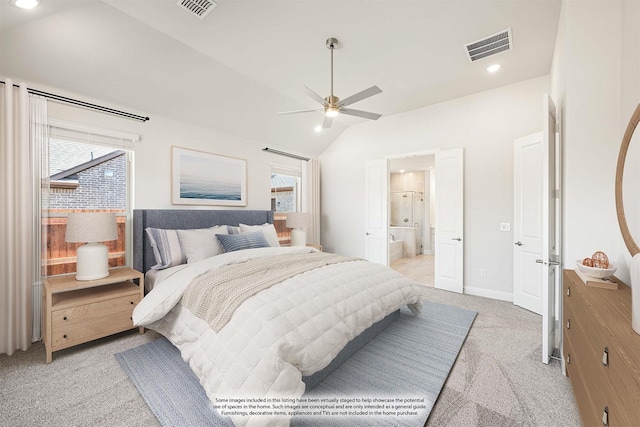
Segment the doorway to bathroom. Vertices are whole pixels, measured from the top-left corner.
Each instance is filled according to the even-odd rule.
[[[435,229],[435,154],[390,159],[389,167],[389,261],[391,268],[419,283],[426,286],[434,287]]]

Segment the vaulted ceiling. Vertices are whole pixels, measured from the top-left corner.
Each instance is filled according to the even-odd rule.
[[[313,128],[322,122],[322,112],[278,116],[279,111],[315,108],[319,105],[303,91],[303,84],[324,97],[330,94],[330,52],[325,45],[327,37],[336,37],[340,43],[334,54],[334,91],[341,99],[377,84],[384,92],[350,106],[357,109],[381,113],[384,117],[512,83],[549,74],[561,4],[560,0],[254,0],[217,0],[217,5],[203,20],[192,15],[170,0],[43,0],[37,9],[26,11],[16,8],[7,0],[0,0],[0,77],[18,79],[88,97],[150,116],[159,115],[222,131],[279,148],[316,156],[348,127],[368,120],[341,114],[329,129],[317,134]],[[463,45],[491,35],[511,27],[514,49],[473,63],[467,59]],[[503,67],[495,74],[486,73],[486,67],[496,61]]]

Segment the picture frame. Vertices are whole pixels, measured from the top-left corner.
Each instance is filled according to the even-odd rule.
[[[247,164],[246,160],[174,146],[172,146],[172,204],[240,206],[247,206]]]

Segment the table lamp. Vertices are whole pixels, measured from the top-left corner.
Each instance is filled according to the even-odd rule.
[[[76,280],[82,281],[99,279],[109,276],[108,263],[108,250],[107,246],[99,242],[117,240],[118,237],[117,232],[116,217],[115,213],[101,212],[72,212],[68,214],[65,238],[65,242],[86,243],[77,248],[77,265]]]
[[[291,233],[291,246],[306,246],[306,233],[305,229],[308,227],[309,217],[309,213],[296,212],[294,213],[287,213],[286,223],[286,227],[292,228]]]

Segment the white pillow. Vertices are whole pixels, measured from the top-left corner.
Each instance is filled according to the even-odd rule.
[[[278,247],[280,246],[277,234],[274,225],[269,223],[267,223],[260,225],[253,225],[239,224],[242,233],[248,233],[258,231],[262,231],[265,238],[271,247]]]
[[[220,254],[224,252],[222,246],[216,237],[216,234],[227,234],[227,226],[223,225],[200,229],[193,229],[177,230],[178,235],[184,252],[187,258],[187,263],[192,263]]]

